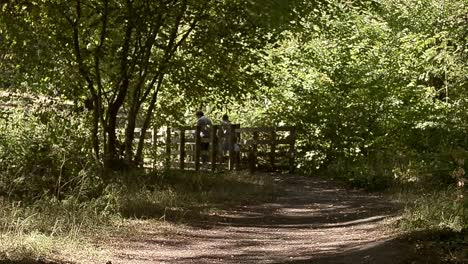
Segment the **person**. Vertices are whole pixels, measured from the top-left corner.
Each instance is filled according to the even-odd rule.
[[[210,136],[210,131],[212,124],[211,120],[205,116],[203,112],[202,111],[198,111],[197,110],[196,115],[197,120],[195,125],[200,126],[200,136],[202,139],[209,138]],[[202,162],[205,163],[208,161],[208,155],[207,151],[209,150],[209,142],[201,142],[200,144],[200,148],[202,152],[201,155]]]
[[[224,114],[222,118],[218,132],[219,146],[219,153],[220,157],[223,162],[225,161],[225,157],[227,153],[230,149],[231,125],[231,122],[227,114]],[[237,142],[237,137],[233,137],[232,147],[232,151],[233,149],[236,160],[239,156],[240,152],[240,148],[238,143]]]
[[[220,126],[218,130],[219,148],[219,154],[222,161],[224,161],[225,156],[226,154],[229,150],[229,146],[230,128],[231,123],[227,114],[224,114],[220,123]]]

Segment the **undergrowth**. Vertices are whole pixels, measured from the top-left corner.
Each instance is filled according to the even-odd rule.
[[[405,205],[401,220],[398,223],[397,227],[405,233],[405,237],[415,246],[415,250],[421,254],[426,254],[420,252],[425,252],[432,255],[442,263],[468,263],[468,204],[467,200],[460,200],[457,191],[453,188],[441,188],[437,190],[424,188],[420,189],[400,190],[397,199]]]
[[[98,211],[98,207],[95,201],[91,201],[87,203],[79,203],[71,197],[65,200],[59,201],[53,198],[44,197],[34,202],[26,204],[21,202],[4,200],[0,200],[0,259],[14,260],[15,261],[33,259],[52,258],[60,260],[67,255],[72,256],[68,259],[73,259],[74,252],[88,252],[93,255],[94,250],[92,246],[84,240],[84,236],[94,230],[98,230],[102,227],[111,223],[110,215],[105,215],[102,211]]]
[[[468,220],[467,203],[457,200],[457,196],[456,191],[452,188],[447,188],[447,189],[428,191],[420,191],[419,193],[413,194],[404,193],[400,195],[401,199],[405,204],[405,210],[403,215],[403,219],[400,224],[403,229],[408,230],[435,229],[447,229],[459,232],[460,231],[468,228]]]

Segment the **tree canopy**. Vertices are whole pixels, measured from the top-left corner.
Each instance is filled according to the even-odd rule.
[[[123,158],[128,165],[140,163],[143,146],[141,142],[135,151],[133,147],[135,126],[139,121],[144,133],[151,123],[159,92],[166,88],[172,93],[187,96],[207,96],[205,91],[225,98],[255,88],[256,82],[247,69],[255,60],[256,52],[275,35],[290,18],[294,1],[214,1],[192,0],[145,1],[129,0],[77,0],[75,1],[13,1],[2,4],[2,22],[4,39],[3,56],[12,60],[1,67],[3,74],[18,73],[17,78],[8,78],[31,89],[64,96],[84,105],[93,112],[93,144],[96,158],[103,158],[107,167],[112,167]],[[125,120],[125,141],[119,144],[116,134],[120,119]]]

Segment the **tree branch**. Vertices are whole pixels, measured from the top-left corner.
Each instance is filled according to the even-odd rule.
[[[153,77],[151,81],[140,100],[138,103],[141,105],[146,99],[151,92],[152,88],[167,66],[167,64],[172,56],[172,52],[174,44],[176,40],[178,29],[179,31],[180,24],[183,18],[187,8],[187,0],[184,0],[182,4],[181,10],[177,16],[173,27],[170,34],[169,42],[165,48],[163,58],[160,63],[157,71]]]
[[[122,48],[122,52],[120,65],[121,69],[120,74],[120,78],[116,85],[117,85],[117,95],[112,98],[110,104],[111,108],[118,110],[123,103],[126,96],[129,84],[128,65],[128,53],[129,55],[131,37],[134,25],[132,21],[131,21],[133,14],[132,2],[129,0],[127,0],[127,11],[128,9],[127,18],[127,22],[124,43]]]
[[[94,56],[95,66],[96,78],[98,89],[97,93],[99,109],[100,113],[99,114],[101,118],[101,121],[104,125],[105,127],[106,121],[105,123],[105,118],[102,113],[101,104],[102,106],[103,88],[101,74],[100,63],[100,59],[102,48],[104,44],[106,36],[107,29],[108,15],[108,0],[104,0],[104,7],[101,20],[102,22],[102,26],[101,30],[99,43],[95,50]]]
[[[81,17],[81,0],[76,0],[76,5],[75,9],[76,15],[75,21],[68,20],[71,22],[73,33],[73,44],[76,60],[78,64],[79,68],[80,75],[84,78],[87,84],[88,89],[92,96],[95,107],[100,108],[98,104],[99,100],[95,89],[94,84],[86,67],[83,59],[80,45],[79,32],[79,25]],[[93,147],[97,161],[100,157],[99,143],[98,138],[98,125],[100,117],[99,110],[94,109],[93,114],[93,140]]]

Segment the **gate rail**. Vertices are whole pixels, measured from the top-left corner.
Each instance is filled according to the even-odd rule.
[[[247,167],[252,172],[265,168],[272,170],[286,167],[290,173],[294,173],[295,163],[295,157],[296,127],[249,127],[241,128],[239,124],[232,124],[227,127],[229,131],[226,137],[219,137],[218,132],[221,126],[215,125],[209,126],[209,137],[201,137],[202,126],[168,127],[164,130],[153,129],[147,132],[151,137],[145,142],[147,147],[151,146],[150,157],[144,158],[144,166],[150,168],[162,166],[184,170],[209,170],[213,171],[222,169],[233,170]],[[208,150],[202,150],[202,143],[209,144]],[[227,143],[227,149],[221,148],[223,142]],[[136,128],[135,133],[141,133],[141,129]]]

